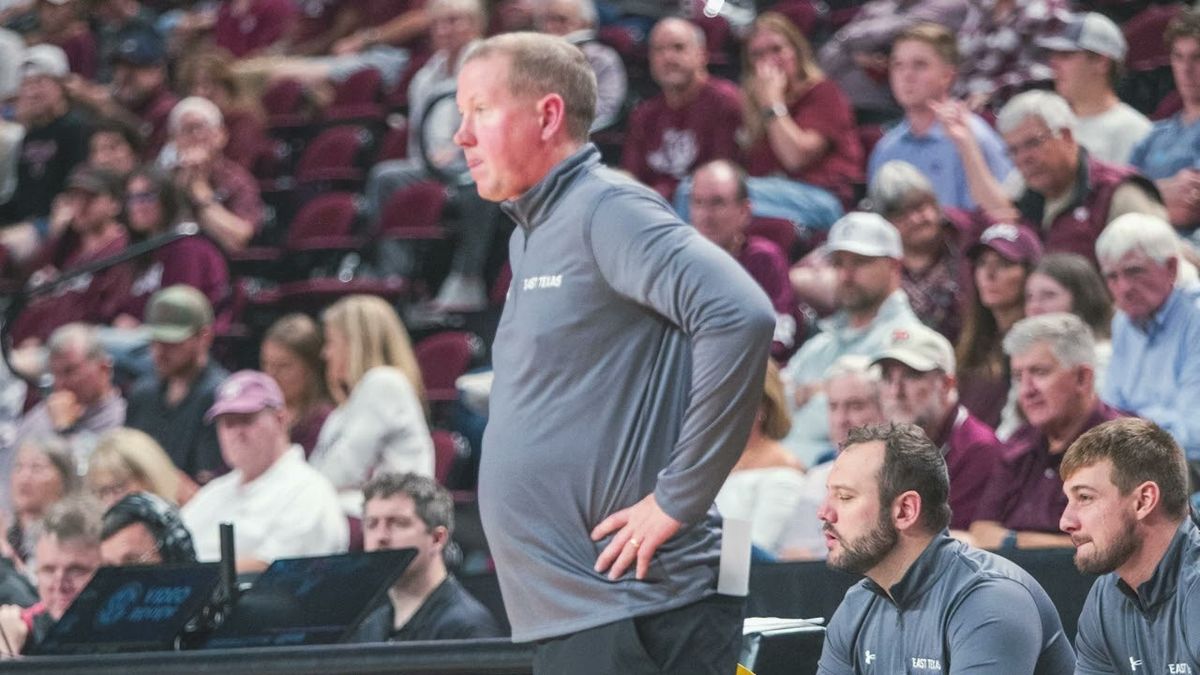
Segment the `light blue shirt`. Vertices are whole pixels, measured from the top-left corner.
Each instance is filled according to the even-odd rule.
[[[972,210],[976,205],[970,194],[965,172],[959,152],[951,139],[947,137],[940,122],[936,122],[922,135],[913,132],[909,123],[906,119],[890,131],[877,144],[870,155],[868,167],[868,181],[873,179],[878,168],[888,161],[903,160],[913,165],[930,179],[940,205]],[[994,177],[1002,183],[1014,167],[1007,155],[1005,146],[999,135],[983,120],[974,114],[968,118],[969,126]]]
[[[822,332],[810,338],[790,360],[784,370],[783,376],[794,386],[802,386],[823,380],[828,369],[840,356],[857,355],[871,357],[883,350],[894,329],[920,323],[903,290],[895,290],[882,304],[874,320],[866,326],[860,328],[850,327],[848,315],[844,311],[840,311],[821,323]],[[823,392],[813,395],[802,407],[792,409],[793,423],[790,434],[781,442],[806,466],[812,466],[819,457],[832,449],[829,433],[828,402]]]
[[[1183,448],[1189,459],[1200,460],[1200,306],[1197,294],[1176,288],[1155,315],[1144,323],[1134,323],[1124,312],[1118,312],[1113,321],[1112,355],[1102,396],[1104,401],[1115,407],[1153,421],[1168,431]]]
[[[1181,112],[1169,118],[1156,122],[1148,135],[1133,148],[1129,163],[1147,178],[1157,180],[1170,177],[1186,168],[1200,169],[1200,120],[1185,126]]]

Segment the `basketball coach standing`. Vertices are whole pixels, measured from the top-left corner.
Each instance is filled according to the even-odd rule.
[[[516,642],[536,641],[534,673],[733,673],[740,643],[743,600],[716,594],[721,532],[712,500],[741,452],[757,410],[775,320],[768,299],[734,260],[680,221],[658,194],[601,166],[599,151],[586,141],[595,108],[596,81],[582,53],[557,37],[513,32],[482,41],[467,57],[458,79],[457,101],[464,119],[456,135],[482,198],[499,202],[518,225],[509,244],[513,279],[495,342],[490,417],[483,444],[478,502]]]

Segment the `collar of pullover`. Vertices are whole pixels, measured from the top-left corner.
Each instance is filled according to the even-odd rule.
[[[518,225],[528,232],[544,221],[552,209],[560,203],[560,197],[570,186],[578,175],[598,165],[600,161],[600,153],[593,144],[588,143],[551,169],[549,173],[525,193],[514,199],[503,202],[500,207]]]
[[[1117,588],[1125,595],[1132,600],[1140,611],[1146,612],[1174,596],[1180,585],[1180,576],[1189,564],[1194,564],[1194,552],[1200,542],[1200,529],[1189,516],[1180,525],[1164,555],[1151,578],[1134,590],[1118,577],[1116,581]]]

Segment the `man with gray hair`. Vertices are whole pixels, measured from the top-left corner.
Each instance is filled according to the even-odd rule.
[[[1096,241],[1096,254],[1106,283],[1118,311],[1112,323],[1112,355],[1101,396],[1106,402],[1157,423],[1175,438],[1191,461],[1200,461],[1200,357],[1200,309],[1196,291],[1177,286],[1181,242],[1172,227],[1163,219],[1141,214],[1128,214],[1113,221]]]
[[[1094,389],[1095,344],[1091,329],[1074,314],[1052,313],[1024,319],[1016,323],[1004,338],[1003,347],[1011,362],[1011,371],[1018,396],[1018,404],[1027,422],[1006,442],[1007,448],[978,504],[969,533],[976,545],[992,549],[1070,547],[1070,538],[1060,532],[1059,521],[1067,502],[1058,469],[1064,453],[1080,434],[1106,421],[1120,417],[1122,413],[1098,399]]]
[[[950,218],[939,202],[931,181],[915,166],[903,160],[891,160],[880,166],[869,183],[867,197],[872,209],[893,224],[900,234],[903,251],[901,285],[920,320],[954,342],[959,334],[968,290],[971,286],[971,267],[966,260],[965,249],[974,240],[963,217]]]
[[[1077,119],[1066,100],[1055,93],[1033,90],[1013,97],[998,113],[997,125],[1024,185],[1011,193],[990,174],[982,154],[966,124],[966,108],[961,105],[948,105],[938,109],[941,121],[960,150],[972,194],[979,206],[978,217],[988,223],[1023,221],[1040,234],[1047,252],[1073,252],[1094,260],[1094,242],[1107,223],[1126,213],[1145,213],[1165,217],[1166,212],[1155,186],[1131,168],[1108,163],[1089,155],[1076,139]]]
[[[479,483],[479,505],[516,642],[535,641],[534,673],[686,672],[726,675],[734,669],[741,641],[742,598],[718,594],[721,525],[713,500],[743,451],[757,412],[775,319],[768,299],[736,261],[679,219],[660,195],[602,166],[598,150],[586,141],[595,113],[596,78],[581,51],[560,38],[531,33],[508,33],[485,40],[469,53],[458,77],[457,101],[464,119],[456,135],[482,198],[499,203],[518,225],[509,244],[514,277],[494,344],[495,377]]]
[[[223,150],[228,138],[223,118],[215,104],[201,97],[188,97],[178,103],[171,111],[168,122],[172,150],[164,150],[165,162],[174,173],[175,182],[191,208],[192,216],[203,232],[215,241],[225,252],[236,252],[246,247],[262,223],[264,216],[264,207],[257,183],[247,170],[224,156]]]
[[[51,334],[47,343],[49,372],[53,379],[52,392],[26,414],[18,427],[16,444],[42,437],[59,437],[67,443],[76,462],[83,466],[95,445],[99,434],[124,425],[127,403],[112,381],[113,368],[111,359],[99,342],[95,328],[87,324],[72,323],[60,327]]]

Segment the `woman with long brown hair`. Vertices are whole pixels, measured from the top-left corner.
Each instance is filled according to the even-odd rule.
[[[1002,347],[1003,338],[1014,324],[1024,317],[1024,292],[1026,279],[1041,256],[1042,246],[1036,234],[1027,227],[1007,224],[989,226],[968,250],[975,288],[965,309],[964,325],[956,347],[958,386],[961,404],[992,428],[998,427],[1009,396],[1010,382],[1008,362]]]
[[[752,202],[757,202],[756,214],[788,216],[806,226],[828,228],[853,196],[853,184],[864,179],[864,156],[853,113],[847,97],[834,82],[826,78],[814,59],[812,48],[801,32],[785,16],[769,11],[757,17],[744,43],[742,81],[745,109],[739,138],[746,170],[753,178],[750,187]],[[768,203],[793,207],[791,213],[767,213]]]
[[[308,456],[314,450],[322,427],[332,408],[325,378],[325,368],[322,356],[324,342],[319,325],[306,314],[295,313],[279,318],[265,333],[260,350],[261,369],[275,380],[284,395],[285,410],[291,441],[300,445]]]

